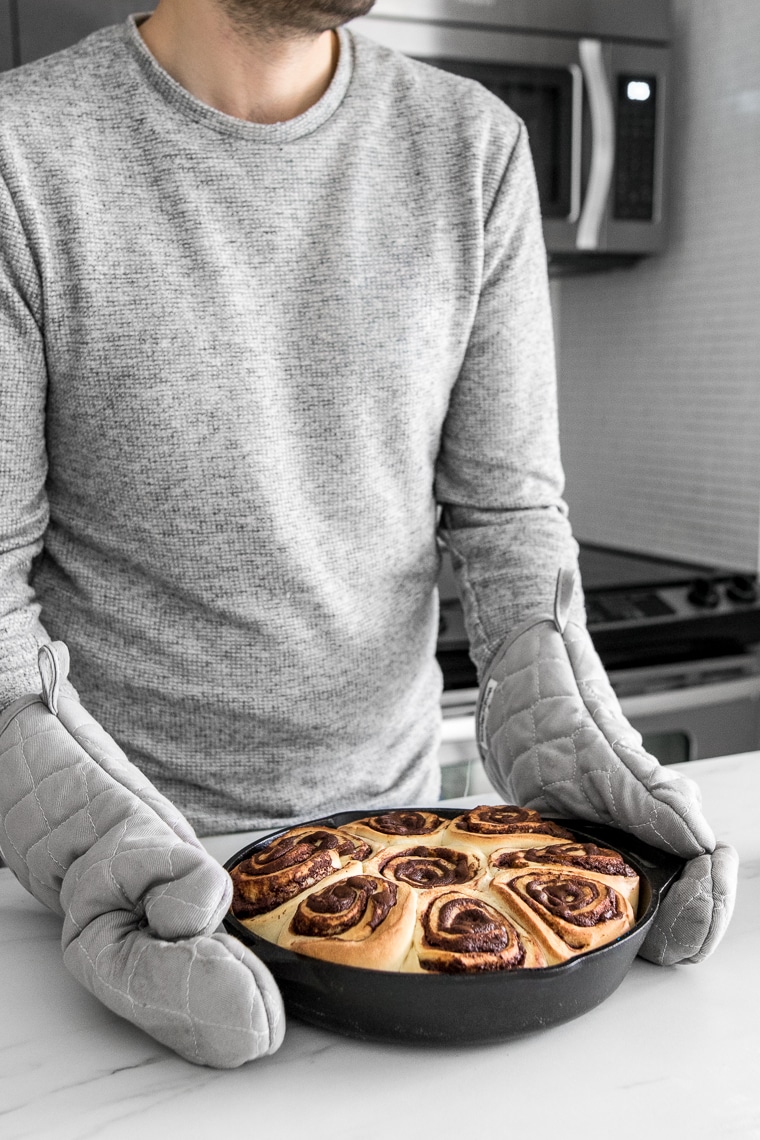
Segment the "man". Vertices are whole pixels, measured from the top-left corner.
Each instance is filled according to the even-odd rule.
[[[0,173],[4,484],[0,515],[3,627],[0,708],[38,690],[36,653],[53,638],[71,649],[73,689],[54,664],[55,683],[42,688],[52,715],[59,683],[105,726],[133,762],[201,834],[278,825],[341,807],[433,802],[437,797],[440,676],[435,660],[437,539],[449,545],[459,577],[473,653],[491,699],[508,640],[526,619],[552,612],[558,569],[575,566],[576,551],[562,499],[548,293],[538,205],[525,128],[503,104],[476,84],[416,63],[347,32],[344,23],[372,7],[364,0],[161,0],[153,16],[96,34],[74,48],[5,77],[0,92]],[[582,598],[568,576],[561,617],[583,630]],[[507,787],[506,761],[495,743],[491,762],[497,785]],[[90,950],[76,971],[98,993]],[[492,719],[483,732],[496,742],[502,726]]]

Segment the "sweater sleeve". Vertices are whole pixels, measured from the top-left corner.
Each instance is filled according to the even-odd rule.
[[[559,445],[555,365],[546,262],[536,182],[525,129],[522,124],[485,223],[482,288],[466,355],[449,404],[436,471],[436,493],[441,509],[440,533],[451,554],[463,604],[472,657],[482,678],[504,638],[531,614],[551,612],[559,567],[577,565],[577,547],[568,521]],[[573,618],[584,621],[582,594],[578,586],[573,603]]]
[[[45,411],[47,380],[43,326],[43,306],[38,272],[7,186],[0,177],[0,710],[22,695],[40,690],[37,649],[51,640],[40,622],[40,609],[31,584],[32,560],[42,551],[48,519],[48,507],[45,489],[47,470],[45,434]],[[62,688],[70,697],[78,694],[67,681]]]

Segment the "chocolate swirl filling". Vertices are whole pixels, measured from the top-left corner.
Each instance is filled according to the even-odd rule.
[[[431,834],[443,826],[445,821],[434,813],[409,810],[393,810],[358,821],[382,834],[407,836],[422,836]]]
[[[537,913],[545,918],[553,917],[571,925],[581,927],[591,927],[619,916],[617,896],[611,888],[596,881],[567,874],[548,872],[537,872],[534,876],[527,875],[511,880],[508,885],[525,899]]]
[[[509,835],[518,833],[543,834],[573,840],[572,833],[556,824],[542,818],[538,812],[513,805],[479,806],[462,815],[456,822],[456,829],[478,835],[491,836],[500,834]]]
[[[500,868],[519,868],[538,863],[559,866],[567,866],[603,874],[630,877],[635,877],[637,873],[634,868],[627,864],[619,853],[589,842],[590,843],[563,843],[544,848],[539,848],[522,851],[504,851],[492,860],[492,866]]]
[[[421,955],[422,968],[445,972],[457,973],[516,968],[525,961],[525,949],[514,926],[494,908],[484,901],[468,896],[447,895],[442,899],[436,899],[427,908],[422,918],[425,943],[452,956],[448,959],[437,957],[428,963]]]
[[[396,903],[397,889],[395,885],[375,876],[355,875],[314,892],[300,903],[291,922],[291,931],[295,934],[312,937],[328,937],[343,934],[363,924],[368,928],[367,933],[373,931],[382,923]]]
[[[391,856],[383,862],[380,869],[383,876],[398,882],[403,882],[417,889],[427,889],[450,886],[459,886],[471,881],[477,873],[477,862],[465,852],[460,852],[450,848],[418,846]]]
[[[250,918],[270,911],[327,877],[348,859],[362,860],[371,852],[368,844],[329,830],[316,829],[294,835],[288,834],[276,838],[237,865],[231,873],[234,887],[232,906],[233,913],[240,919]]]
[[[239,865],[240,870],[248,876],[267,875],[302,864],[307,859],[317,852],[333,850],[342,858],[365,859],[370,852],[370,846],[357,839],[324,829],[315,830],[294,835],[286,834],[275,839],[265,846],[256,851]]]

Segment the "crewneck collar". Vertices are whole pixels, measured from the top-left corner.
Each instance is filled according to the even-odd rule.
[[[251,122],[228,115],[199,100],[168,74],[151,53],[139,33],[138,25],[148,14],[130,15],[124,25],[125,39],[148,81],[167,103],[196,122],[220,133],[259,142],[280,144],[298,139],[315,131],[333,115],[345,97],[353,73],[353,40],[350,32],[342,26],[337,30],[339,45],[338,64],[329,86],[321,98],[304,113],[290,120],[269,124]]]

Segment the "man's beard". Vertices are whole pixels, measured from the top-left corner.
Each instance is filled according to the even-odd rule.
[[[217,0],[236,29],[244,35],[253,35],[271,38],[312,37],[336,28],[357,17],[367,14],[374,5],[375,0]]]

